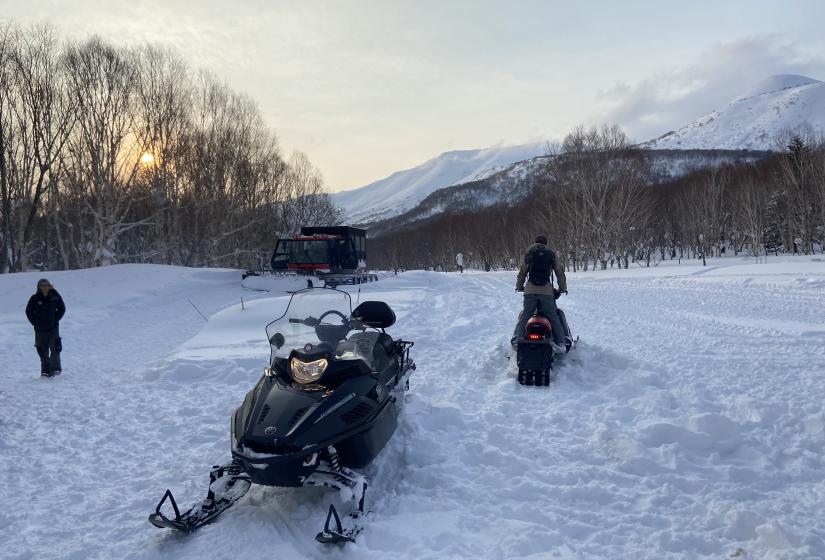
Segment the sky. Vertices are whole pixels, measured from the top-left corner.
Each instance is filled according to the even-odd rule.
[[[28,23],[50,22],[66,38],[82,38],[94,33],[124,46],[151,43],[175,47],[194,68],[205,68],[255,100],[278,137],[285,156],[294,150],[304,151],[321,172],[330,191],[354,188],[416,165],[449,150],[560,139],[578,124],[618,123],[635,140],[644,141],[680,127],[726,103],[769,75],[793,73],[825,80],[825,3],[818,0],[665,1],[548,1],[347,0],[335,1],[197,0],[0,0],[0,20]]]

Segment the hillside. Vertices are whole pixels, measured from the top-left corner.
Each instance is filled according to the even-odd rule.
[[[369,224],[370,236],[375,237],[410,226],[417,226],[424,221],[437,215],[472,212],[498,204],[513,206],[524,200],[542,179],[543,170],[550,156],[539,156],[532,159],[516,163],[487,177],[436,190],[411,209]],[[701,168],[737,162],[755,162],[767,156],[769,152],[741,150],[649,150],[653,179],[657,183],[667,182]]]
[[[446,152],[416,167],[398,172],[360,188],[332,194],[333,201],[345,211],[349,223],[362,224],[394,216],[413,208],[431,193],[442,188],[483,178],[515,162],[529,159],[547,152],[546,142],[538,142],[515,146],[495,146],[489,148]]]

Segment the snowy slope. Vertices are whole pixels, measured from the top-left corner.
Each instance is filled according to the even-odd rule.
[[[483,178],[514,162],[532,158],[546,152],[546,142],[538,142],[513,146],[496,146],[484,149],[464,150],[447,152],[416,167],[394,173],[390,176],[360,188],[332,194],[333,201],[344,209],[350,223],[368,223],[394,216],[412,208],[432,192],[441,188]]]
[[[470,181],[436,190],[411,209],[398,215],[370,225],[369,234],[376,237],[439,214],[446,213],[472,212],[498,204],[514,205],[528,196],[549,156],[538,156],[531,159],[520,161],[506,166],[502,169],[498,168]]]
[[[684,149],[775,150],[778,135],[784,130],[810,125],[816,133],[825,134],[825,83],[802,76],[788,75],[780,75],[771,77],[742,94],[725,107],[711,112],[683,128],[646,143],[647,147],[658,149]]]
[[[711,559],[733,557],[740,547],[748,559],[821,558],[825,555],[825,522],[822,518],[825,426],[825,262],[790,258],[757,265],[743,259],[716,259],[707,267],[664,263],[657,268],[570,274],[570,296],[560,300],[582,341],[548,389],[519,387],[505,346],[520,304],[512,272],[457,274],[411,272],[363,286],[361,298],[387,299],[399,317],[391,332],[415,341],[416,370],[396,437],[368,471],[373,481],[367,496],[371,520],[357,542],[342,549],[323,550],[312,538],[322,523],[329,495],[320,489],[255,488],[217,522],[187,537],[152,528],[145,519],[166,487],[187,503],[201,499],[210,465],[228,460],[228,415],[259,376],[269,354],[262,325],[284,308],[286,296],[241,290],[238,272],[147,266],[123,266],[48,275],[66,298],[64,376],[41,380],[22,308],[39,274],[0,275],[0,468],[4,474],[0,528],[1,558],[258,558],[272,558]],[[186,299],[210,318],[205,323]]]
[[[411,209],[396,216],[371,224],[369,228],[370,237],[379,237],[440,214],[450,214],[474,212],[497,204],[514,205],[525,199],[536,186],[551,156],[538,156],[531,159],[517,162],[480,179],[436,190]],[[769,152],[746,150],[649,150],[654,182],[664,183],[699,169],[733,163],[753,163],[769,155]]]

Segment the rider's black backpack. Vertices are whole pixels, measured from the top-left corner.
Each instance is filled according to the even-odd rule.
[[[539,286],[544,286],[550,282],[552,272],[555,266],[555,255],[548,247],[539,247],[528,256],[528,279],[530,283]]]

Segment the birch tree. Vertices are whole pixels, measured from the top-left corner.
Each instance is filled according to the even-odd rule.
[[[77,102],[67,95],[63,62],[60,58],[58,41],[53,30],[45,26],[38,26],[22,34],[13,67],[19,89],[18,120],[26,138],[23,145],[31,152],[24,155],[22,164],[26,168],[19,174],[18,199],[25,199],[28,207],[21,218],[14,260],[18,270],[28,270],[28,248],[31,241],[35,221],[42,209],[42,200],[46,192],[48,175],[62,156],[63,148],[74,123]]]
[[[141,157],[147,148],[138,134],[136,102],[139,73],[134,51],[112,46],[95,37],[82,43],[68,46],[67,67],[71,89],[77,106],[77,125],[70,139],[69,152],[71,160],[66,179],[70,189],[83,201],[85,221],[81,222],[87,229],[81,231],[75,248],[80,262],[88,266],[101,266],[117,262],[117,239],[126,232],[149,222],[153,216],[148,216],[136,221],[127,221],[136,198],[135,180],[139,171]]]

